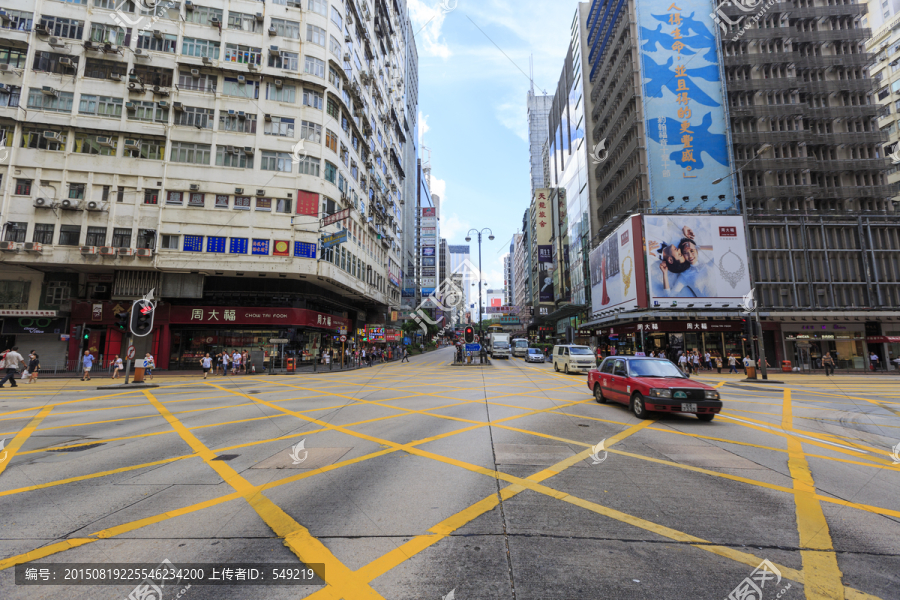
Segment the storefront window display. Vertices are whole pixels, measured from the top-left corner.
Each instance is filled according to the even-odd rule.
[[[783,325],[785,353],[786,358],[792,361],[792,365],[803,370],[822,369],[822,359],[825,353],[830,352],[835,360],[836,367],[840,369],[867,369],[867,355],[863,325],[847,324],[823,324],[793,325]]]
[[[170,358],[170,369],[200,369],[200,359],[208,352],[212,358],[226,350],[242,352],[246,351],[257,357],[262,356],[263,366],[255,365],[257,370],[267,367],[274,347],[268,343],[269,338],[280,337],[288,333],[283,330],[271,329],[229,330],[204,329],[200,330],[185,330],[173,329]]]

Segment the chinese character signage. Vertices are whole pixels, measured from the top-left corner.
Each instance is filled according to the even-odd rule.
[[[304,258],[316,258],[316,243],[298,242],[294,242],[294,256]]]
[[[202,252],[203,236],[193,235],[185,235],[184,237],[183,250],[193,252]]]
[[[550,189],[539,188],[535,190],[533,220],[535,232],[535,241],[538,246],[543,245],[550,245],[550,241],[552,236],[553,222],[552,207],[550,203]]]
[[[171,306],[169,310],[169,322],[175,324],[273,325],[287,327],[308,327],[329,329],[337,331],[342,328],[350,328],[350,321],[344,318],[307,309],[281,308],[207,307]]]
[[[421,209],[421,216],[424,217],[436,217],[436,209],[433,207],[427,207]]]
[[[351,209],[347,208],[325,217],[323,220],[322,227],[327,226],[336,223],[345,219],[350,216],[350,210]]]
[[[297,197],[296,211],[298,215],[305,215],[314,217],[318,217],[318,213],[319,195],[316,193],[298,190]]]
[[[290,252],[289,251],[290,247],[288,241],[280,240],[275,240],[273,247],[273,256],[289,256]]]
[[[605,239],[590,253],[589,260],[591,287],[592,313],[596,314],[616,308],[631,310],[641,307],[646,307],[645,273],[641,241],[641,217],[631,217]]]
[[[704,188],[712,180],[728,176],[731,171],[727,142],[722,83],[720,79],[718,49],[709,3],[698,0],[644,0],[636,5],[640,32],[642,79],[646,124],[652,211],[669,207],[668,196],[674,196],[679,203],[687,195],[693,210],[705,210],[716,204],[720,210],[734,205],[732,186],[727,184],[713,192]],[[709,200],[701,203],[700,194],[708,194]],[[725,194],[725,202],[718,201],[719,194]]]
[[[382,326],[371,326],[367,325],[366,330],[367,336],[369,339],[369,341],[376,342],[385,342],[385,328]]]
[[[247,254],[248,250],[248,238],[231,238],[230,241],[229,252],[239,254]]]
[[[683,307],[699,298],[718,307],[727,304],[735,306],[750,290],[743,222],[740,216],[673,215],[667,216],[645,215],[644,222],[649,278],[650,295],[655,307]]]
[[[322,245],[323,249],[328,248],[342,244],[348,240],[348,230],[342,230],[341,232],[324,237],[322,241]]]
[[[210,236],[207,239],[207,247],[206,251],[216,253],[224,253],[225,249],[226,237]]]
[[[252,255],[269,255],[269,247],[270,241],[261,239],[253,239],[252,246]]]

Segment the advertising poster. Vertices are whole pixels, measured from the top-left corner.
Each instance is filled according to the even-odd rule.
[[[435,247],[433,246],[423,246],[422,249],[422,255],[425,256],[435,256]]]
[[[591,284],[592,313],[596,314],[613,308],[622,307],[629,311],[646,305],[644,266],[642,251],[640,217],[632,217],[627,220],[590,253],[589,260]]]
[[[718,186],[714,192],[698,188],[697,182],[706,182],[729,175],[731,171],[727,142],[722,83],[720,79],[718,45],[715,35],[717,24],[713,22],[708,0],[686,0],[677,4],[667,0],[644,0],[636,4],[641,50],[641,70],[646,126],[652,211],[670,206],[667,197],[674,197],[678,203],[688,196],[692,210],[706,210],[715,205],[721,210],[735,205],[731,183]],[[700,194],[708,194],[708,200],[701,200]],[[724,201],[718,198],[721,193],[725,195]]]
[[[736,305],[750,290],[743,220],[740,216],[677,215],[663,216],[646,215],[644,219],[650,295],[654,307],[686,306],[688,301],[699,299],[720,308],[722,304]]]
[[[539,292],[539,303],[554,303],[554,289],[552,273],[549,268],[552,265],[549,263],[540,263],[538,280]]]
[[[552,245],[538,245],[538,263],[552,263]]]
[[[436,217],[436,209],[433,207],[427,207],[421,209],[421,216],[424,217]]]

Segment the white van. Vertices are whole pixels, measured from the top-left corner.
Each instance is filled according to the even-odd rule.
[[[592,350],[588,346],[572,345],[558,345],[553,347],[552,356],[553,367],[556,372],[562,371],[566,373],[575,372],[587,372],[596,366],[596,361]]]

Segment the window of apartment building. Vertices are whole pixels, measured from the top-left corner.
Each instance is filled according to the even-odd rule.
[[[118,45],[130,45],[131,28],[125,28],[103,23],[91,23],[91,27],[89,36],[89,40],[96,43]]]
[[[325,48],[326,40],[326,34],[325,30],[317,26],[308,23],[307,28],[307,34],[306,41]]]
[[[331,183],[336,184],[337,171],[337,167],[333,164],[326,160],[325,163],[325,173],[324,178]]]
[[[257,22],[254,14],[241,13],[229,10],[228,24],[227,25],[228,29],[240,30],[250,32],[257,32]]]
[[[114,228],[113,231],[112,242],[112,246],[117,247],[130,247],[131,245],[132,229],[128,228]]]
[[[321,15],[327,16],[328,12],[327,13],[328,5],[326,0],[308,0],[308,9]]]
[[[80,234],[81,228],[77,225],[61,225],[58,244],[65,246],[78,246],[80,241]]]
[[[131,101],[132,107],[128,108],[129,120],[138,121],[168,123],[169,109],[166,107],[161,107],[157,102],[151,101]]]
[[[220,43],[216,41],[184,37],[182,44],[182,54],[186,56],[191,56],[200,58],[205,57],[218,60],[220,53]]]
[[[93,6],[96,7],[111,10],[117,10],[119,7],[119,2],[116,0],[93,0]],[[134,13],[134,7],[133,2],[129,1],[121,3],[121,7],[125,12]],[[69,0],[61,0],[65,2]],[[79,2],[83,4],[86,2]]]
[[[177,191],[170,191],[166,193],[166,205],[183,205],[183,192]]]
[[[145,229],[139,229],[136,244],[136,248],[153,249],[156,247],[156,231]]]
[[[188,205],[194,207],[205,207],[205,193],[190,193],[188,199]]]
[[[118,203],[122,203],[124,202],[124,198],[125,190],[123,187],[118,187],[116,191],[116,202]]]
[[[88,226],[86,236],[85,245],[90,246],[106,246],[106,237],[107,227],[94,227]]]
[[[292,203],[291,199],[275,199],[275,211],[280,213],[291,214],[291,209]]]
[[[27,108],[31,109],[56,112],[71,113],[74,100],[74,92],[62,92],[56,91],[52,94],[43,93],[42,89],[38,88],[33,88],[29,90],[27,102]]]
[[[278,68],[286,70],[295,71],[299,70],[299,54],[294,52],[279,51],[278,53],[270,52],[269,57],[268,66],[274,68]]]
[[[0,308],[7,309],[16,309],[23,310],[27,308],[30,292],[30,282],[24,281],[0,281]]]
[[[0,46],[0,63],[10,65],[14,68],[25,68],[27,64],[27,51],[9,47]]]
[[[254,165],[254,154],[247,154],[243,151],[243,147],[229,146],[223,146],[221,145],[216,147],[216,166],[231,167],[233,168],[252,169]]]
[[[340,43],[334,36],[330,36],[329,45],[330,52],[335,56],[340,57],[341,53],[342,47]]]
[[[226,44],[224,58],[225,62],[231,62],[243,64],[253,64],[260,65],[262,60],[262,49],[257,47],[253,47],[234,44]]]
[[[223,11],[220,9],[210,7],[195,5],[193,10],[185,11],[185,21],[202,25],[209,25],[212,20],[214,19],[221,23],[223,22]]]
[[[120,63],[98,59],[87,58],[84,72],[84,76],[88,78],[103,79],[109,79],[110,75],[117,75],[124,79],[127,75],[127,63]]]
[[[71,283],[67,281],[52,281],[47,284],[44,302],[46,305],[57,306],[61,305],[63,302],[68,301],[71,295]],[[51,242],[41,242],[49,244]]]
[[[9,85],[4,90],[0,90],[0,107],[18,107],[21,94],[21,87]],[[9,140],[11,144],[11,136]]]
[[[229,208],[229,195],[216,195],[215,200],[215,208]]]
[[[270,83],[266,83],[266,98],[270,100],[294,104],[296,101],[296,87],[292,85],[282,85],[280,87]]]
[[[299,173],[319,177],[320,175],[320,159],[308,156],[301,157],[299,164]]]
[[[264,134],[266,135],[294,137],[294,124],[295,120],[292,118],[272,116],[270,121],[265,121]]]
[[[214,120],[214,113],[213,109],[185,106],[181,111],[175,111],[174,125],[191,126],[198,128],[212,128],[212,124]]]
[[[234,206],[233,208],[237,210],[250,210],[251,202],[251,198],[248,196],[235,196]]]
[[[304,72],[311,75],[325,79],[325,62],[319,59],[311,56],[305,56],[305,61]]]
[[[284,172],[292,172],[292,155],[288,153],[268,151],[263,151],[262,155],[261,170]]]
[[[147,139],[136,140],[125,138],[125,156],[136,158],[155,160],[164,160],[165,140]],[[131,146],[134,142],[138,146]]]
[[[36,223],[34,229],[32,241],[38,243],[50,245],[53,243],[53,236],[55,228],[55,224],[48,224]]]
[[[179,243],[180,235],[167,234],[163,234],[161,237],[160,249],[166,249],[179,250]]]
[[[341,14],[336,7],[332,6],[331,9],[331,21],[337,26],[339,30],[343,30],[343,18]]]
[[[337,149],[338,139],[336,134],[329,129],[326,129],[325,146],[332,150],[333,152],[337,153]]]
[[[181,90],[197,91],[204,92],[216,92],[217,76],[213,74],[202,72],[194,75],[188,70],[180,70],[179,73],[178,85]]]
[[[883,100],[890,94],[889,90],[890,89],[886,86],[877,91],[877,97],[879,101]]]
[[[257,120],[255,114],[248,114],[240,115],[235,112],[235,114],[230,114],[224,111],[220,111],[219,116],[219,131],[225,131],[243,133],[256,133],[256,128]]]
[[[7,20],[1,23],[3,28],[8,29],[22,31],[29,31],[32,29],[33,21],[33,12],[28,12],[15,10],[5,9],[5,12]]]
[[[30,196],[32,187],[32,180],[28,179],[17,179],[15,187],[14,195],[21,195]]]
[[[256,211],[271,211],[272,201],[270,198],[256,198]]]
[[[140,14],[144,16],[150,16],[158,18],[176,21],[180,19],[180,13],[181,3],[170,0],[164,2],[158,2],[148,8],[144,8],[141,4]]]
[[[42,16],[40,19],[40,24],[47,28],[52,36],[72,39],[81,40],[83,36],[84,26],[84,21],[74,19],[51,16]]]
[[[271,21],[271,26],[275,28],[278,36],[280,36],[292,39],[300,39],[300,23],[298,22],[273,18]]]
[[[337,185],[340,191],[345,194],[349,192],[349,185],[346,179],[342,173],[338,173],[338,181]]]
[[[67,75],[74,76],[77,72],[80,57],[48,52],[38,51],[35,54],[32,66],[35,71],[45,72],[62,75]]]
[[[333,100],[330,97],[327,101],[326,110],[327,114],[331,116],[336,120],[338,119],[340,114],[337,103]]]
[[[85,94],[80,94],[78,114],[116,117],[120,117],[122,113],[124,102],[123,98],[110,97]]]
[[[4,241],[11,242],[24,242],[27,230],[27,222],[7,222],[6,226],[5,226]]]
[[[225,76],[224,80],[222,93],[226,95],[252,99],[258,99],[260,86],[259,82],[249,80],[242,82],[235,78]]]
[[[101,189],[102,190],[101,195],[101,201],[103,202],[107,202],[109,198],[110,186],[108,185],[103,185]]]
[[[146,204],[154,205],[158,204],[159,200],[159,189],[144,189],[144,198],[143,203]]]
[[[172,142],[172,150],[170,156],[172,162],[206,165],[210,165],[211,145],[185,142]]]
[[[322,130],[322,126],[316,123],[305,121],[301,121],[301,133],[300,135],[301,139],[311,141],[317,143],[321,143]]]
[[[307,89],[304,88],[302,100],[304,106],[308,106],[319,110],[323,110],[324,100],[323,95],[319,92]]]
[[[116,150],[117,138],[113,137],[112,138],[79,132],[74,133],[74,146],[73,151],[77,153],[82,153],[94,155],[111,156],[116,156]]]
[[[169,53],[175,53],[177,42],[177,36],[172,34],[160,34],[151,30],[138,30],[136,47],[147,50]]]
[[[329,74],[328,78],[329,82],[336,87],[340,89],[341,82],[341,78],[337,71],[333,67],[329,67]]]
[[[173,70],[160,67],[156,67],[148,65],[135,64],[132,69],[132,75],[146,86],[150,86],[171,87],[173,80]]]
[[[23,130],[21,147],[26,148],[59,151],[65,149],[67,135],[64,131],[39,128],[27,128]],[[56,134],[56,137],[50,137],[44,136],[45,132],[49,134]]]

